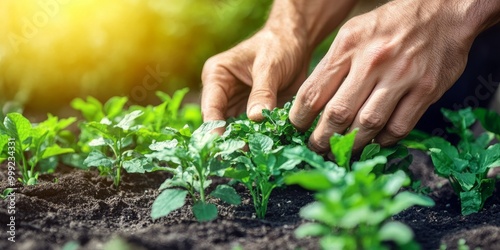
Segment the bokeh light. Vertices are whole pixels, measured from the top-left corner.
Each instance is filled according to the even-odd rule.
[[[186,85],[195,90],[200,86],[200,74],[203,63],[210,56],[229,47],[258,29],[263,23],[271,1],[239,0],[40,0],[1,0],[0,5],[0,79],[0,107],[10,102],[17,102],[29,112],[56,113],[69,107],[68,103],[76,97],[93,96],[103,101],[114,95],[128,96],[131,101],[140,104],[154,102],[156,89],[170,93]]]

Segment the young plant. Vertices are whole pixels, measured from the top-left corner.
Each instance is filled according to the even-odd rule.
[[[249,151],[239,151],[240,155],[231,160],[233,167],[225,171],[225,176],[232,178],[243,184],[249,191],[252,197],[257,217],[264,218],[266,214],[269,200],[272,191],[277,187],[283,186],[285,175],[295,170],[297,165],[304,159],[300,156],[309,153],[313,154],[304,146],[290,147],[292,146],[275,146],[271,137],[258,133],[256,134],[250,134],[248,138]],[[316,157],[316,161],[319,158],[324,160],[320,157]]]
[[[323,249],[389,249],[383,242],[392,241],[402,249],[415,248],[415,244],[412,240],[413,236],[411,229],[402,223],[389,221],[392,216],[414,205],[431,206],[435,203],[430,198],[407,192],[398,192],[400,188],[409,184],[409,180],[403,171],[398,170],[390,174],[377,176],[373,171],[378,164],[386,164],[387,160],[384,156],[378,156],[372,159],[361,162],[355,162],[348,173],[343,167],[330,170],[319,169],[299,172],[286,177],[286,184],[299,184],[305,188],[316,192],[316,201],[302,208],[300,212],[301,217],[313,221],[299,227],[296,231],[296,236],[300,238],[308,236],[321,237],[320,244]]]
[[[218,198],[227,203],[236,205],[241,203],[241,199],[234,189],[227,185],[219,185],[210,194],[206,194],[206,190],[212,182],[208,177],[215,174],[222,175],[224,171],[229,165],[227,158],[235,151],[243,147],[245,142],[236,140],[228,140],[222,141],[218,135],[211,133],[213,129],[225,126],[224,120],[205,123],[199,128],[191,134],[188,127],[180,130],[170,129],[175,135],[176,139],[154,143],[150,147],[154,152],[147,155],[147,157],[166,162],[170,165],[178,166],[166,170],[173,174],[172,178],[167,180],[161,185],[160,190],[163,190],[153,203],[151,217],[155,219],[166,216],[172,211],[181,207],[185,204],[188,193],[193,201],[192,212],[198,221],[209,221],[217,218],[218,213],[217,208],[214,204],[208,203],[208,196]]]
[[[133,150],[134,144],[133,138],[140,126],[136,124],[135,120],[142,115],[142,111],[134,111],[124,116],[117,124],[105,118],[100,122],[90,122],[83,125],[93,130],[98,137],[89,142],[89,146],[94,148],[83,162],[86,167],[97,167],[102,175],[108,175],[112,176],[114,185],[118,187],[120,183],[122,167],[129,173],[141,173],[154,171],[159,169],[153,166],[148,158]],[[106,148],[110,149],[111,153],[107,154]]]
[[[485,115],[484,111],[478,111],[474,112],[469,108],[457,111],[453,111],[444,109],[442,111],[446,118],[452,122],[453,126],[447,131],[459,135],[461,140],[456,147],[441,137],[433,137],[422,141],[420,146],[429,150],[437,174],[448,179],[455,192],[460,197],[462,215],[468,215],[477,212],[483,207],[484,203],[493,193],[495,186],[495,180],[487,177],[487,173],[491,168],[500,166],[500,144],[490,145],[493,138],[493,133],[486,132],[476,137],[469,128],[476,122],[476,112],[481,117],[482,123],[487,124],[490,122],[499,120],[500,116],[489,113]],[[494,131],[496,125],[486,125]]]
[[[287,102],[283,108],[276,108],[271,111],[269,110],[263,110],[262,113],[264,120],[260,122],[257,122],[250,120],[244,115],[234,120],[227,126],[226,131],[223,137],[228,138],[236,138],[245,140],[247,142],[249,135],[256,134],[262,134],[267,136],[272,139],[274,146],[295,145],[306,145],[306,142],[310,135],[314,126],[306,132],[302,133],[296,130],[289,120],[289,112],[293,102]]]
[[[75,152],[70,148],[62,148],[56,143],[59,133],[76,120],[72,118],[58,120],[58,118],[50,115],[48,120],[37,125],[32,125],[29,120],[19,113],[11,113],[6,115],[2,124],[0,124],[0,148],[4,153],[2,158],[10,157],[15,160],[20,169],[22,177],[18,180],[26,185],[33,185],[37,183],[39,172],[36,168],[43,161],[58,155]]]

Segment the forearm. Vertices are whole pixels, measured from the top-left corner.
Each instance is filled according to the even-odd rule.
[[[468,7],[468,17],[469,21],[473,24],[476,30],[477,34],[478,34],[496,24],[500,23],[500,1],[496,0],[478,0],[472,1],[465,1],[467,2],[471,2]]]
[[[430,4],[428,0],[422,0],[423,3],[430,8],[436,8],[441,10],[438,15],[442,15],[441,20],[447,20],[448,23],[443,23],[444,27],[449,27],[456,30],[453,31],[459,36],[464,35],[471,41],[475,39],[475,37],[488,28],[500,22],[500,1],[496,0],[442,0],[434,1]],[[440,18],[437,15],[436,18]],[[432,7],[431,5],[436,5]]]
[[[310,49],[313,49],[344,20],[357,1],[355,0],[339,0],[335,1],[329,0],[276,0],[271,11],[266,27],[284,29],[288,28],[293,29],[295,33],[304,36]]]

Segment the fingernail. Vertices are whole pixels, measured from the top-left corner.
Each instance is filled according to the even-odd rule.
[[[249,118],[260,119],[262,118],[262,110],[267,108],[262,104],[256,104],[252,106],[247,114]]]

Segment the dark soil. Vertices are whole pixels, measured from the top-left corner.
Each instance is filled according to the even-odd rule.
[[[299,209],[313,200],[312,193],[295,186],[277,190],[272,195],[266,220],[256,220],[250,198],[243,187],[237,187],[238,191],[243,194],[243,205],[237,206],[225,205],[217,201],[220,215],[217,220],[206,223],[199,223],[194,220],[189,205],[171,213],[168,217],[153,221],[150,217],[150,208],[158,193],[157,189],[164,179],[168,177],[165,173],[154,173],[143,175],[125,175],[121,187],[118,191],[112,186],[112,182],[92,171],[88,172],[60,166],[55,173],[42,176],[39,184],[35,186],[19,187],[16,191],[15,217],[16,227],[15,243],[7,241],[9,217],[7,200],[0,200],[0,220],[2,236],[0,240],[0,249],[60,249],[64,246],[80,245],[80,249],[234,249],[238,247],[245,249],[318,249],[316,239],[295,239],[293,232],[303,221],[298,215]],[[430,195],[436,202],[436,206],[432,208],[415,207],[407,210],[393,218],[407,224],[414,230],[417,240],[424,249],[438,249],[443,243],[450,249],[456,249],[458,240],[463,238],[471,248],[480,247],[484,249],[500,249],[500,203],[499,186],[481,212],[466,217],[461,215],[459,202],[446,181],[435,176],[432,172],[428,157],[421,152],[414,152],[415,159],[412,168],[416,176],[433,189]],[[0,191],[7,187],[5,166],[2,167]]]

